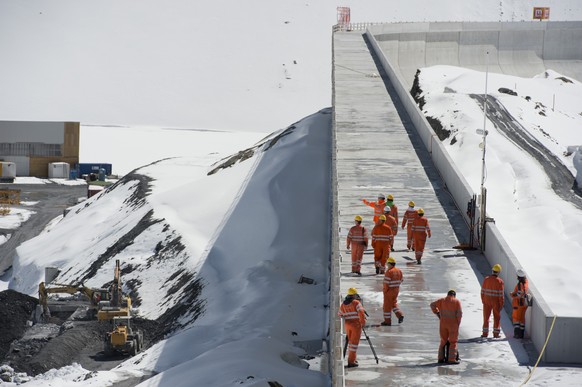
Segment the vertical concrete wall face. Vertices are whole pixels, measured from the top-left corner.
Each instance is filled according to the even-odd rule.
[[[518,76],[530,77],[550,69],[582,81],[582,22],[561,22],[533,23],[524,22],[520,23],[417,23],[374,25],[367,30],[366,37],[389,77],[401,101],[454,199],[461,210],[474,193],[461,175],[410,94],[412,83],[417,69],[434,65],[450,65],[501,73]],[[542,359],[550,363],[567,363],[582,364],[582,316],[566,317],[555,316],[551,309],[537,290],[534,283],[529,284],[534,297],[533,307],[529,309],[528,331],[537,350],[541,351],[549,334],[551,335]],[[508,284],[514,283],[519,262],[493,223],[487,223],[485,255],[503,266],[502,279]],[[514,286],[506,286],[507,297]],[[479,207],[477,216],[481,216]]]
[[[80,124],[73,122],[35,122],[13,121],[0,121],[0,160],[16,162],[17,176],[25,176],[48,177],[48,164],[55,162],[66,162],[73,166],[79,163]]]

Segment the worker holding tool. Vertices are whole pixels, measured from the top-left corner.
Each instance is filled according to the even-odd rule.
[[[512,314],[512,318],[514,329],[514,338],[524,338],[525,328],[525,314],[528,307],[529,293],[528,281],[526,277],[525,273],[522,269],[518,269],[516,273],[518,282],[511,294],[513,311]]]
[[[378,194],[378,200],[375,202],[371,202],[365,199],[362,199],[362,202],[368,206],[373,207],[374,209],[374,214],[373,221],[376,225],[378,221],[380,216],[384,214],[384,210],[386,205],[385,197],[384,194]]]
[[[393,235],[392,230],[389,226],[385,224],[386,220],[386,215],[381,215],[378,222],[372,231],[372,246],[374,250],[374,261],[376,270],[376,274],[384,274],[386,266],[386,261],[390,253],[390,251],[393,241]]]
[[[439,327],[440,341],[438,353],[438,363],[448,363],[459,364],[458,348],[457,350],[458,342],[459,328],[462,317],[462,310],[461,303],[456,297],[456,291],[452,289],[448,291],[446,297],[438,299],[430,304],[431,310],[440,319]]]
[[[399,324],[403,322],[404,316],[398,306],[397,300],[401,283],[403,282],[403,278],[402,271],[396,267],[396,262],[394,258],[390,257],[387,261],[389,267],[385,274],[383,288],[384,301],[383,304],[383,317],[384,319],[381,325],[386,326],[391,326],[391,317],[393,311],[396,316]]]
[[[409,205],[403,216],[402,223],[402,229],[407,228],[407,249],[410,250],[413,246],[413,238],[412,227],[414,220],[419,216],[415,208],[415,202],[410,200]]]
[[[354,288],[349,288],[346,296],[340,307],[338,314],[344,320],[346,335],[346,340],[348,344],[348,368],[354,367],[358,367],[358,363],[356,359],[356,355],[362,331],[366,321],[366,314],[363,306],[359,300],[359,296],[357,290]]]
[[[417,212],[417,218],[413,221],[412,228],[414,249],[415,253],[415,257],[417,261],[417,264],[421,264],[421,260],[423,255],[426,239],[431,237],[431,231],[430,226],[428,220],[424,215],[424,210],[420,207]]]
[[[489,320],[492,312],[493,314],[493,338],[500,338],[500,313],[504,304],[504,281],[498,276],[502,269],[500,264],[495,264],[492,268],[492,274],[486,277],[483,282],[481,292],[481,297],[483,305],[483,324],[482,337],[487,337],[489,332]]]
[[[361,277],[361,266],[364,252],[368,246],[368,234],[366,228],[361,225],[362,221],[362,217],[360,215],[356,215],[354,219],[355,225],[351,227],[348,234],[346,243],[347,245],[346,249],[351,249],[352,269],[352,273],[354,273]]]

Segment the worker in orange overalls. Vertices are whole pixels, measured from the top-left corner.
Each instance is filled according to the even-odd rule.
[[[431,233],[430,226],[428,220],[424,215],[424,210],[420,207],[417,212],[417,218],[413,221],[412,228],[414,249],[415,253],[415,257],[417,261],[417,264],[421,264],[421,260],[423,255],[426,239],[431,237]]]
[[[462,310],[461,303],[456,297],[456,291],[452,289],[448,291],[446,297],[438,299],[430,304],[432,312],[436,314],[440,321],[439,327],[440,341],[438,353],[438,363],[445,363],[445,362],[458,364],[459,360],[457,347],[460,323],[462,318]],[[449,345],[447,359],[445,348]]]
[[[402,223],[402,229],[407,228],[407,249],[410,250],[413,246],[413,238],[412,227],[414,220],[419,216],[415,208],[415,204],[413,201],[409,201],[409,206],[405,212],[403,216]]]
[[[393,234],[393,238],[391,244],[391,251],[394,251],[394,243],[396,235],[398,231],[398,223],[396,219],[390,214],[390,212],[389,208],[385,208],[385,214],[384,214],[386,218],[385,224],[389,226],[392,230]]]
[[[338,311],[338,316],[344,319],[345,328],[348,345],[348,363],[347,367],[358,367],[358,363],[356,359],[356,355],[362,330],[366,322],[365,309],[359,300],[358,291],[354,288],[349,288],[347,294]]]
[[[528,307],[528,297],[529,293],[528,282],[525,273],[522,269],[518,269],[516,274],[518,282],[511,294],[512,298],[512,308],[513,306],[512,318],[514,329],[514,338],[524,338],[525,326],[525,314]]]
[[[383,315],[384,319],[380,324],[384,326],[391,326],[391,317],[393,311],[396,316],[399,324],[403,322],[404,316],[398,306],[397,299],[399,292],[400,286],[403,281],[403,275],[401,270],[396,267],[396,262],[394,258],[390,257],[387,261],[389,266],[385,274],[383,288],[384,301],[383,304]]]
[[[378,222],[372,231],[372,246],[374,249],[374,261],[376,270],[376,274],[384,274],[387,259],[390,253],[391,245],[392,247],[393,235],[392,230],[389,226],[385,224],[386,219],[386,215],[381,215]]]
[[[483,324],[482,337],[487,337],[489,332],[489,321],[492,311],[493,313],[493,338],[500,338],[500,313],[504,304],[504,282],[498,276],[502,269],[500,264],[495,264],[492,268],[492,274],[486,277],[483,282],[481,292],[481,297],[483,305]]]
[[[370,202],[366,199],[362,199],[362,202],[368,206],[373,207],[374,209],[374,216],[373,221],[376,225],[378,221],[380,216],[384,214],[384,209],[386,205],[385,197],[383,193],[378,195],[378,200],[375,202]]]
[[[393,195],[389,194],[387,197],[386,205],[390,208],[390,215],[394,217],[395,218],[397,225],[398,223],[398,217],[399,219],[398,212],[398,208],[394,202],[394,198]]]
[[[348,234],[346,243],[347,245],[346,249],[351,249],[352,268],[352,272],[360,276],[361,276],[361,266],[364,252],[368,246],[368,234],[366,228],[361,225],[363,218],[358,215],[354,217],[355,225],[351,227]]]

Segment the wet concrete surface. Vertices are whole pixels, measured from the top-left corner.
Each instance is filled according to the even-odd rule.
[[[351,259],[348,251],[341,249],[341,292],[344,297],[349,287],[356,287],[363,298],[365,307],[369,315],[367,332],[378,356],[377,364],[368,342],[362,337],[358,351],[359,368],[345,369],[345,385],[352,386],[484,385],[517,384],[526,377],[532,354],[522,342],[512,338],[512,323],[507,313],[502,316],[502,339],[480,339],[482,319],[480,287],[483,277],[490,269],[484,257],[476,250],[458,250],[453,247],[468,241],[468,228],[433,165],[387,80],[383,78],[360,32],[334,33],[335,91],[334,97],[336,141],[340,248],[345,248],[345,238],[355,215],[363,215],[365,226],[371,231],[373,209],[362,204],[361,199],[376,200],[377,193],[392,194],[399,209],[399,224],[410,200],[416,201],[416,208],[422,207],[430,223],[432,238],[428,239],[422,265],[417,265],[413,252],[406,249],[406,233],[400,227],[392,254],[404,276],[398,301],[405,318],[401,325],[393,318],[393,326],[382,326],[383,276],[375,274],[372,250],[365,252],[361,278],[351,273]],[[459,351],[462,360],[460,365],[436,364],[439,339],[438,320],[429,308],[431,302],[444,296],[450,288],[455,288],[462,303],[464,315],[460,331]]]

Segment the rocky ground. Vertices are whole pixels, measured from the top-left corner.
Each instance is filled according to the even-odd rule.
[[[28,322],[38,302],[38,299],[10,290],[0,292],[0,327],[0,364],[13,370],[13,374],[22,373],[32,376],[43,373],[53,368],[59,368],[76,362],[86,369],[92,371],[110,369],[127,359],[127,355],[106,356],[103,352],[103,340],[106,333],[110,328],[110,323],[90,319],[87,306],[80,306],[75,313],[68,316],[61,314],[51,317],[50,322],[29,326]],[[165,335],[160,324],[154,321],[134,317],[132,325],[144,333],[144,350],[158,341]]]

